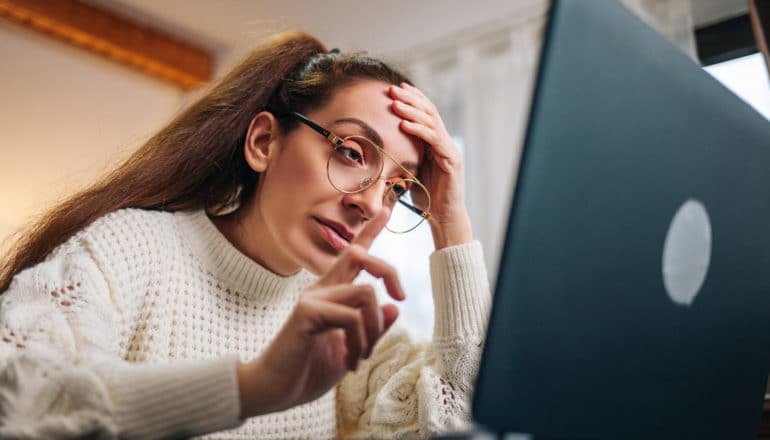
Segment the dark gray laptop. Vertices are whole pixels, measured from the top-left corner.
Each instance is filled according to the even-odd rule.
[[[700,67],[613,0],[558,0],[552,4],[523,156],[498,276],[491,321],[473,406],[475,421],[496,432],[519,432],[568,439],[755,439],[770,362],[770,124],[704,72]]]

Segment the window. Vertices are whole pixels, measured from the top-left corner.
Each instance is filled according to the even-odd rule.
[[[370,250],[371,254],[386,261],[397,270],[401,283],[407,298],[401,302],[389,301],[397,304],[400,312],[399,321],[417,336],[428,340],[432,334],[434,319],[434,311],[430,280],[429,257],[434,248],[430,228],[427,222],[423,222],[417,229],[405,234],[396,234],[383,230],[373,244]],[[384,285],[380,280],[377,284],[380,292],[385,292]],[[388,296],[380,294],[381,300],[387,300]]]
[[[758,52],[754,54],[711,65],[703,68],[734,93],[750,105],[770,121],[770,84],[762,55]]]

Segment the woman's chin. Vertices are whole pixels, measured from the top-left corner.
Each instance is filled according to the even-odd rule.
[[[330,251],[325,252],[319,249],[314,249],[313,255],[307,255],[302,259],[303,263],[302,264],[305,269],[314,274],[319,276],[325,274],[334,264],[338,257],[338,253],[333,253]]]

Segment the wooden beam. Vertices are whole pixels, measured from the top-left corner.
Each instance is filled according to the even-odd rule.
[[[750,14],[753,29],[758,48],[763,55],[768,73],[770,75],[770,0],[750,0],[749,4]]]
[[[185,89],[195,88],[210,80],[213,68],[212,56],[206,51],[175,39],[161,31],[137,24],[113,12],[75,0],[0,0],[0,16],[35,30],[98,54],[120,63],[131,66],[157,77],[169,80]]]

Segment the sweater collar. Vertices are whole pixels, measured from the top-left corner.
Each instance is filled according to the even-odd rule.
[[[314,281],[316,277],[305,269],[301,269],[298,273],[288,276],[282,276],[275,273],[262,266],[239,251],[216,227],[203,210],[187,212],[179,212],[175,214],[182,228],[185,237],[189,242],[194,252],[203,264],[205,269],[211,272],[214,277],[248,297],[256,298],[260,297],[269,301],[286,299],[287,294],[298,294],[300,290]]]

